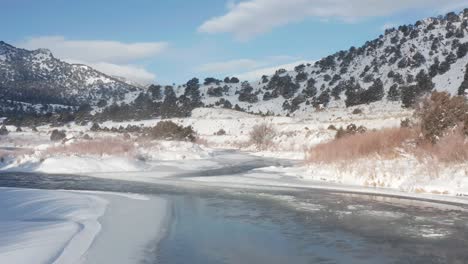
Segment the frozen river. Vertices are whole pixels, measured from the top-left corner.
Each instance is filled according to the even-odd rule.
[[[115,218],[100,217],[99,221],[103,227],[87,254],[87,263],[187,263],[466,263],[468,256],[468,214],[466,205],[444,204],[392,197],[310,189],[269,189],[215,188],[207,186],[184,185],[103,179],[82,176],[12,173],[5,173],[0,176],[0,186],[21,188],[83,190],[141,194],[151,198],[145,202],[163,201],[168,210],[165,220],[157,219],[159,229],[164,229],[163,233],[153,230],[151,210],[161,210],[156,206],[138,208],[138,201],[129,202],[116,197],[110,200],[125,206],[109,207]],[[118,248],[140,237],[130,235],[133,229],[141,233],[146,228],[153,231],[146,233],[161,237],[146,239],[139,256],[130,260],[117,257]],[[132,218],[144,217],[146,221],[126,223],[124,215],[117,225],[115,215],[126,213],[131,208]],[[226,170],[218,170],[215,175],[224,174],[229,175],[243,172],[242,168],[230,168]],[[140,216],[138,210],[147,212]],[[191,177],[189,173],[182,177]]]

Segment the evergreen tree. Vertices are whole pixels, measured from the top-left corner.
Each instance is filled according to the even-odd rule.
[[[401,89],[401,96],[402,102],[404,107],[412,107],[418,98],[427,93],[431,92],[434,88],[434,83],[433,83],[431,78],[426,73],[424,70],[421,70],[416,77],[416,85],[412,85]]]
[[[164,100],[161,106],[161,116],[164,118],[174,117],[179,115],[178,107],[177,102],[177,97],[174,91],[172,86],[166,86],[164,92]]]
[[[187,98],[191,99],[192,103],[194,106],[198,106],[200,103],[201,99],[200,92],[199,87],[200,89],[199,79],[195,78],[193,78],[186,83],[185,93],[184,94]]]
[[[378,79],[375,79],[373,84],[364,92],[362,93],[361,98],[362,103],[367,103],[374,102],[378,101],[382,99],[384,95],[384,89],[383,84],[380,78],[376,78]]]
[[[241,91],[240,89],[238,100],[241,101],[245,102],[254,103],[258,101],[258,99],[257,95],[253,94],[253,88],[248,81],[244,81],[241,85]]]
[[[399,91],[398,86],[399,85],[395,84],[390,87],[390,88],[387,95],[387,99],[391,101],[396,101],[400,100],[401,96],[400,89]]]
[[[163,88],[159,85],[150,85],[148,88],[148,92],[150,93],[153,100],[161,100],[162,98],[161,88]]]
[[[467,63],[464,78],[464,80],[460,86],[458,90],[458,95],[464,95],[468,94],[468,65]]]

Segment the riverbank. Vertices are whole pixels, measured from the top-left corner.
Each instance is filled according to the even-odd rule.
[[[411,117],[412,112],[395,104],[377,104],[359,106],[359,113],[355,114],[357,108],[331,108],[301,119],[290,117],[265,117],[224,109],[195,109],[190,118],[170,119],[175,123],[185,126],[192,126],[197,134],[198,142],[187,142],[143,139],[136,134],[117,132],[126,127],[153,127],[161,119],[123,122],[105,122],[100,124],[101,131],[92,131],[91,124],[82,126],[73,123],[57,129],[66,131],[66,138],[59,142],[53,142],[49,139],[52,127],[46,126],[38,127],[36,132],[23,127],[22,131],[13,132],[14,128],[8,127],[11,132],[2,138],[0,150],[0,172],[21,172],[89,175],[95,177],[136,181],[168,181],[172,184],[202,183],[235,186],[293,186],[301,188],[334,186],[339,189],[368,190],[374,193],[395,193],[439,198],[468,196],[468,168],[466,164],[438,164],[429,160],[422,162],[413,156],[402,153],[390,159],[376,155],[351,161],[337,162],[310,162],[306,157],[310,152],[310,147],[333,139],[336,132],[333,128],[345,127],[351,123],[371,129],[399,126],[401,119]],[[260,149],[249,140],[249,132],[258,124],[269,124],[274,131],[270,144]]]

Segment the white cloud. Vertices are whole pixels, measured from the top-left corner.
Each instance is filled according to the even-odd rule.
[[[275,73],[277,69],[285,69],[289,71],[293,70],[295,66],[302,64],[311,63],[313,63],[309,61],[305,61],[301,60],[302,61],[297,61],[285,64],[277,65],[268,67],[260,68],[250,71],[244,72],[237,74],[232,75],[235,76],[242,80],[257,80],[261,78],[261,76],[266,75],[271,75]]]
[[[121,76],[133,81],[147,83],[154,81],[155,75],[137,64],[140,60],[150,59],[160,54],[167,49],[168,45],[166,42],[146,42],[126,43],[115,41],[93,40],[68,40],[61,36],[44,36],[30,38],[17,44],[18,46],[27,49],[47,48],[51,50],[56,57],[71,63],[77,62],[88,65],[98,70],[110,75]]]
[[[385,30],[398,27],[398,24],[396,23],[384,23],[386,24],[382,25],[380,29],[383,31],[385,31]]]
[[[347,22],[354,21],[367,17],[386,16],[400,12],[415,9],[422,9],[426,10],[431,9],[446,10],[450,8],[464,6],[468,6],[468,0],[395,0],[391,1],[365,0],[256,0],[248,0],[237,3],[231,3],[227,13],[221,16],[211,18],[203,23],[198,29],[199,32],[208,33],[233,33],[237,39],[245,40],[262,33],[268,32],[274,28],[295,22],[301,21],[308,17],[313,17],[321,19],[336,19]]]
[[[236,76],[242,79],[253,80],[260,78],[264,74],[273,74],[277,69],[282,68],[289,70],[300,64],[305,62],[296,57],[285,55],[279,55],[275,56],[271,56],[256,60],[250,59],[239,59],[223,61],[213,62],[200,65],[196,69],[197,72],[204,73],[215,76],[217,75]]]

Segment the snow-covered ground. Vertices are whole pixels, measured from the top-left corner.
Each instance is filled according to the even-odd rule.
[[[67,139],[63,142],[51,142],[50,132],[55,128],[44,126],[38,128],[38,133],[24,127],[22,132],[15,132],[15,127],[7,127],[11,132],[6,136],[0,136],[0,173],[9,171],[78,174],[96,177],[158,183],[190,188],[202,187],[232,190],[249,188],[258,190],[287,189],[293,190],[318,189],[397,196],[468,204],[468,164],[456,164],[446,165],[420,161],[410,156],[384,160],[377,157],[340,164],[309,164],[305,162],[306,151],[312,146],[332,139],[336,132],[328,127],[344,127],[352,123],[369,129],[399,126],[402,119],[411,117],[412,112],[400,108],[398,104],[383,104],[378,103],[359,107],[362,113],[353,115],[354,107],[349,109],[338,107],[312,113],[306,118],[282,117],[265,117],[228,110],[195,109],[191,118],[171,120],[185,126],[191,125],[198,134],[198,143],[167,141],[157,141],[108,132],[91,132],[90,127],[73,124],[60,128],[66,131]],[[0,188],[0,263],[29,263],[32,258],[38,263],[132,263],[140,261],[148,252],[152,252],[164,233],[168,215],[168,202],[162,198],[108,193],[34,190]],[[249,134],[255,125],[264,123],[271,125],[276,132],[271,145],[259,151],[249,140]],[[161,119],[129,122],[105,122],[100,126],[110,128],[131,125],[150,127],[156,125]],[[216,135],[222,128],[226,133],[222,135]],[[107,147],[113,151],[102,152]],[[85,134],[89,135],[90,139],[85,139]]]
[[[160,198],[132,195],[105,193],[40,190],[7,188],[0,188],[0,205],[2,209],[0,213],[0,263],[134,263],[140,261],[149,244],[154,244],[163,234],[168,215],[167,210],[168,206],[166,200]]]
[[[191,125],[199,136],[199,143],[163,141],[141,141],[134,137],[125,140],[123,134],[104,132],[89,132],[90,125],[82,126],[71,124],[66,128],[68,141],[64,143],[54,143],[49,140],[49,134],[52,128],[39,126],[39,132],[12,132],[7,136],[2,137],[0,153],[4,158],[0,166],[0,171],[17,171],[82,174],[112,178],[148,181],[170,177],[183,173],[218,168],[249,161],[255,158],[244,153],[269,158],[296,159],[295,166],[291,167],[277,166],[255,170],[243,175],[203,178],[198,180],[225,182],[240,184],[258,181],[262,184],[276,184],[297,183],[303,186],[329,183],[395,190],[404,192],[454,196],[468,195],[468,164],[439,164],[429,161],[422,161],[408,155],[386,161],[377,157],[364,160],[336,164],[307,164],[304,159],[309,148],[319,143],[331,140],[337,132],[328,126],[344,127],[352,123],[369,129],[400,126],[401,120],[412,117],[412,112],[402,108],[397,104],[379,102],[352,108],[332,107],[326,110],[313,112],[306,118],[280,117],[264,117],[223,109],[195,109],[190,118],[170,120],[185,126]],[[249,141],[249,133],[256,124],[268,123],[276,130],[271,146],[260,151]],[[71,147],[84,141],[84,133],[95,139],[96,144],[130,144],[130,151],[99,155],[90,150]],[[108,128],[132,125],[147,127],[154,126],[160,119],[128,122],[106,122],[100,125]],[[219,160],[219,149],[237,149],[245,154],[228,156],[233,160],[226,160],[226,154]],[[222,135],[216,135],[222,128],[226,133]],[[362,113],[352,114],[357,107]],[[108,141],[112,137],[116,141]],[[83,148],[90,148],[89,144]]]

